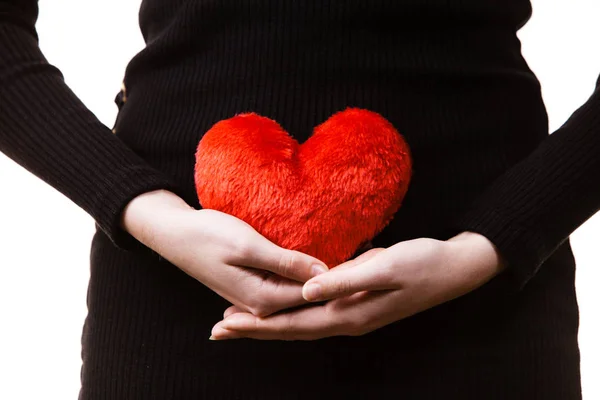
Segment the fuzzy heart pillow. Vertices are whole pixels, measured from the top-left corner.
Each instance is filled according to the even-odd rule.
[[[279,246],[307,253],[323,261],[331,268],[349,259],[360,247],[368,242],[388,224],[399,207],[408,189],[412,168],[412,162],[408,146],[403,138],[387,120],[378,114],[367,110],[350,108],[335,114],[315,129],[312,136],[301,145],[273,120],[253,113],[241,114],[215,124],[202,138],[196,151],[195,181],[198,198],[203,208],[214,209],[234,216],[248,223],[261,234]]]

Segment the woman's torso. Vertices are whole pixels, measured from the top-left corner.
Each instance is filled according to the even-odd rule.
[[[424,236],[444,239],[453,234],[449,222],[498,176],[530,152],[549,133],[538,81],[521,56],[516,30],[527,20],[532,9],[526,0],[387,0],[323,1],[144,0],[139,21],[148,46],[130,62],[125,75],[126,103],[122,103],[115,127],[118,136],[153,165],[171,175],[185,191],[185,201],[198,208],[193,179],[194,153],[201,137],[215,122],[249,110],[277,120],[300,143],[309,138],[312,128],[348,105],[378,112],[393,123],[410,145],[414,161],[414,177],[404,204],[390,225],[373,240],[374,246],[388,246],[401,240]],[[113,389],[166,397],[174,392],[214,399],[251,399],[334,398],[338,395],[372,398],[394,395],[399,398],[576,399],[578,390],[577,311],[573,287],[574,267],[568,244],[560,248],[523,293],[504,298],[500,286],[489,285],[464,297],[359,338],[336,338],[306,343],[243,341],[208,343],[208,332],[226,307],[226,302],[175,268],[149,254],[127,254],[115,250],[100,231],[93,243],[91,284],[88,299],[89,314],[84,335],[84,394],[108,384]],[[110,297],[113,304],[144,305],[110,308],[103,301]]]
[[[549,131],[538,82],[521,55],[516,30],[531,15],[528,1],[473,0],[456,2],[438,0],[384,1],[380,0],[299,2],[267,1],[170,1],[146,0],[141,7],[140,24],[148,46],[131,61],[126,73],[127,102],[122,107],[115,127],[118,136],[155,166],[172,175],[186,192],[189,204],[199,207],[193,185],[194,152],[200,138],[215,122],[249,110],[277,120],[299,142],[306,141],[314,127],[348,106],[370,109],[387,117],[406,138],[414,157],[414,179],[399,216],[379,238],[393,240],[419,235],[439,235],[449,216],[459,213],[487,184],[530,151]]]

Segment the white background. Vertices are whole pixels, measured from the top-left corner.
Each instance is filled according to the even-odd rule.
[[[79,388],[81,327],[86,313],[85,299],[89,272],[89,247],[94,228],[91,218],[58,192],[4,156],[0,154],[0,312],[0,399],[11,400],[30,399],[76,399]],[[42,50],[50,61],[62,70],[67,82],[86,104],[107,125],[111,128],[117,111],[112,99],[118,91],[126,64],[144,45],[137,24],[139,1],[107,0],[41,0],[38,28]],[[525,57],[542,82],[544,96],[550,116],[551,131],[560,126],[590,95],[600,70],[600,32],[598,0],[534,0],[534,17],[520,33]],[[600,218],[598,214],[573,234],[572,241],[578,264],[577,288],[581,311],[580,340],[584,396],[586,400],[600,399],[600,346],[596,340],[600,335],[600,318],[593,308],[600,298],[597,288],[600,281],[599,259]]]

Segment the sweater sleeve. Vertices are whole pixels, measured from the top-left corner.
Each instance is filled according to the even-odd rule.
[[[521,290],[536,273],[545,260],[568,238],[570,234],[600,209],[600,79],[596,89],[587,102],[572,115],[565,124],[547,138],[530,154],[500,177],[471,205],[470,209],[455,220],[455,227],[462,231],[472,231],[483,235],[495,244],[507,263],[506,276],[512,290]]]
[[[179,190],[169,177],[153,168],[127,146],[93,115],[65,84],[62,74],[56,67],[48,63],[38,46],[38,38],[35,26],[38,15],[38,5],[36,0],[0,0],[0,151],[63,194],[88,213],[115,244],[126,251],[136,244],[136,239],[120,228],[120,214],[128,202],[139,194],[156,189],[165,189],[180,194]]]

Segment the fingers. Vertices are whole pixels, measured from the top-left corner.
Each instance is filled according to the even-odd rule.
[[[282,310],[307,304],[306,300],[302,297],[302,284],[298,282],[272,274],[264,280],[260,288],[252,295],[254,298],[248,300],[252,305],[252,314],[260,316],[266,316]]]
[[[278,246],[264,238],[254,246],[244,253],[245,266],[269,271],[281,276],[300,282],[305,282],[311,278],[320,274],[328,271],[327,266],[321,261],[316,258],[298,251],[285,249]]]
[[[225,318],[231,314],[242,312],[247,312],[257,316],[264,317],[280,311],[297,307],[302,305],[306,305],[307,301],[302,296],[302,284],[273,275],[273,279],[260,283],[258,287],[254,283],[250,284],[238,291],[235,297],[225,295],[217,291],[217,293],[235,305],[226,309],[223,316]]]
[[[236,313],[244,312],[244,310],[236,306],[232,306],[228,308],[227,308],[224,313],[223,316],[224,319],[233,314]]]
[[[402,301],[402,291],[382,291],[369,293],[360,293],[347,298],[337,299],[330,303],[320,306],[314,306],[275,315],[264,318],[260,318],[244,312],[231,314],[213,327],[213,335],[215,340],[225,339],[248,338],[263,340],[314,340],[332,336],[356,336],[365,334],[414,313],[411,307],[402,308],[395,310]]]
[[[217,339],[244,337],[265,340],[312,340],[335,334],[334,322],[328,318],[323,306],[314,306],[309,308],[292,311],[288,313],[277,314],[266,318],[260,318],[248,313],[234,313],[213,327],[213,336]]]
[[[211,337],[210,335],[209,340],[216,340],[224,338],[233,339],[243,338],[243,335],[241,333],[224,329],[220,326],[219,325],[215,325],[212,330],[211,333]]]
[[[266,316],[281,310],[307,304],[302,295],[302,283],[278,276],[270,272],[237,266],[228,266],[224,268],[217,268],[210,276],[211,280],[209,288],[222,297],[240,310],[260,316]]]
[[[355,262],[351,261],[345,267],[344,264],[314,278],[304,284],[302,295],[308,301],[321,301],[346,296],[363,291],[374,291],[391,289],[395,289],[392,277],[392,269],[385,257],[380,253],[385,250],[372,249],[374,250],[363,254],[356,259]],[[361,263],[357,260],[364,256]]]

